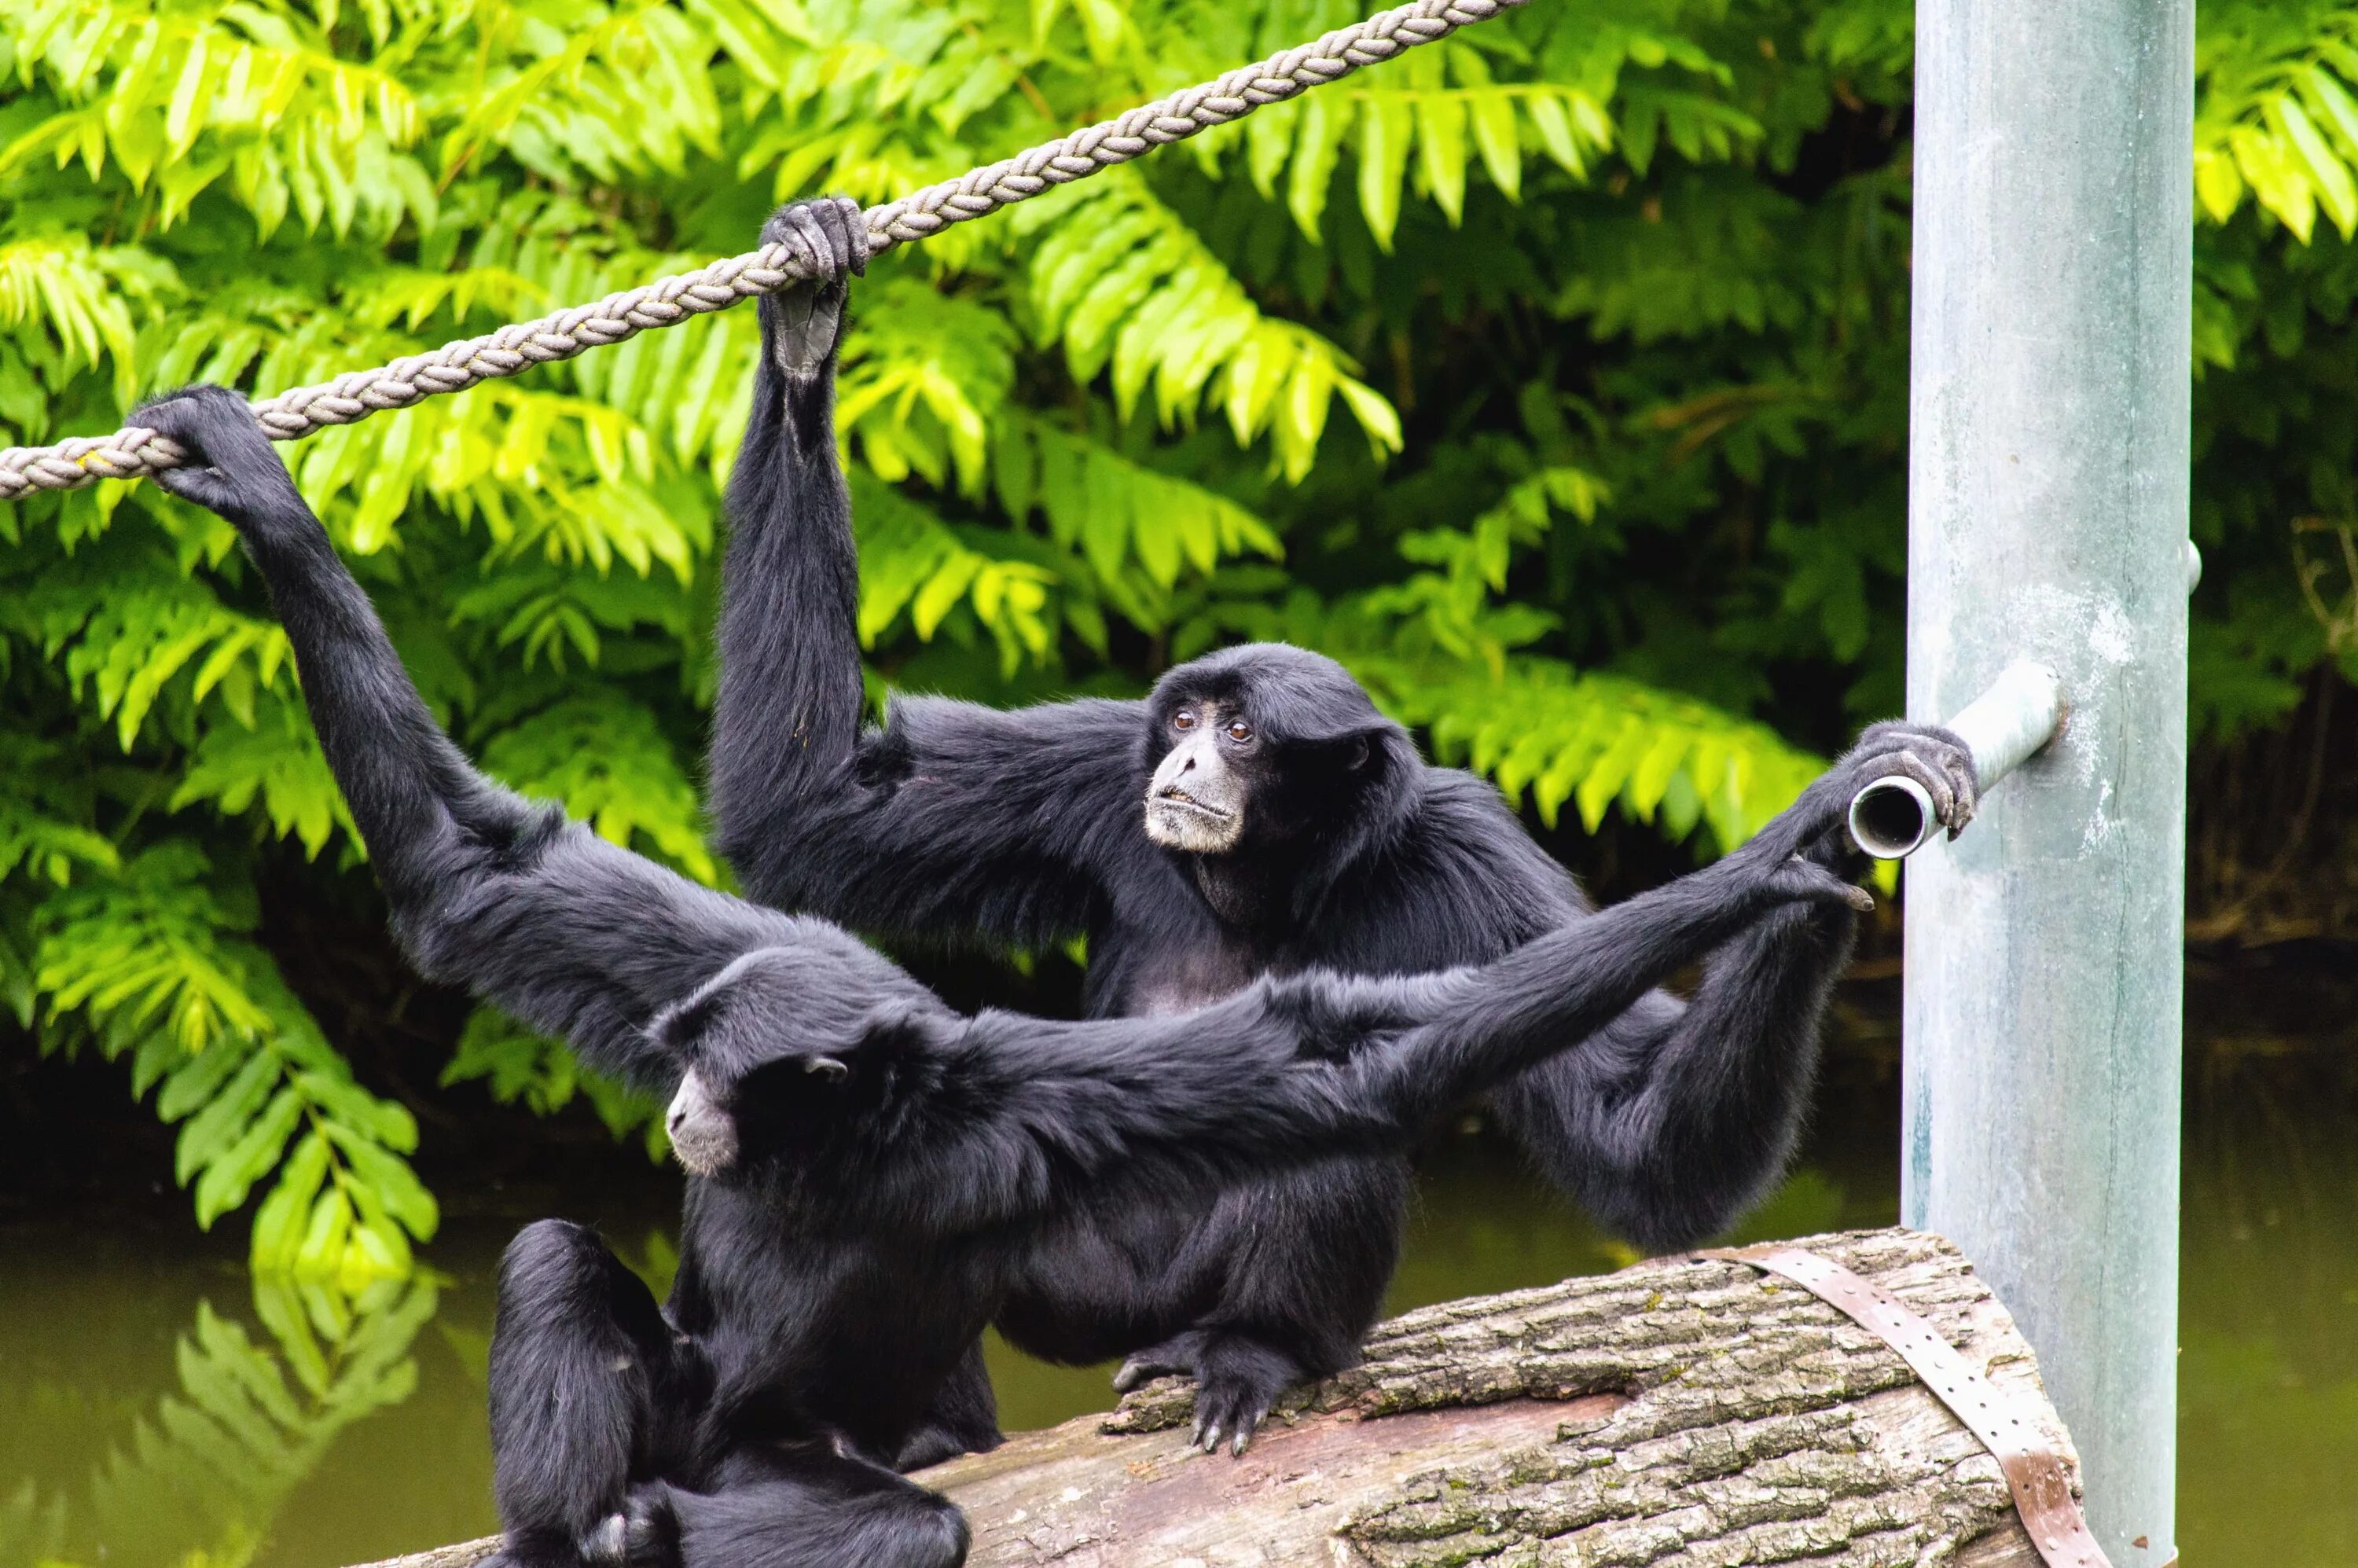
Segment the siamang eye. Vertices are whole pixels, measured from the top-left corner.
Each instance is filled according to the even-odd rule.
[[[1193,710],[1184,708],[1175,713],[1172,720],[1173,729],[1180,730],[1188,730],[1194,729],[1198,721]]]
[[[1235,720],[1228,728],[1227,733],[1232,741],[1240,743],[1250,741],[1253,737],[1254,731],[1249,724],[1242,720]]]

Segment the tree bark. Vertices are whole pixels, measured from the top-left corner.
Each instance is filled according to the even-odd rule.
[[[1799,1287],[1737,1263],[1657,1260],[1606,1276],[1420,1309],[1377,1328],[1362,1365],[1287,1401],[1241,1460],[1190,1449],[1191,1386],[1168,1379],[1131,1394],[1111,1415],[1083,1417],[921,1474],[964,1508],[974,1530],[973,1568],[1240,1568],[1294,1563],[1327,1568],[1422,1568],[1465,1564],[1696,1568],[1807,1562],[1813,1568],[2039,1568],[1996,1462],[1882,1342]],[[1952,1245],[1932,1235],[1884,1229],[1801,1241],[1883,1286],[1929,1322],[1998,1386],[2026,1400],[2076,1470],[2076,1461],[2012,1319]],[[384,1568],[467,1568],[495,1541],[396,1560]]]

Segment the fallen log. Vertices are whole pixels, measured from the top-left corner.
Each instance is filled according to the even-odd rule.
[[[1814,1568],[2039,1568],[1997,1462],[1882,1341],[1796,1285],[1735,1262],[1655,1260],[1610,1275],[1419,1309],[1376,1329],[1362,1365],[1287,1401],[1241,1460],[1190,1448],[1191,1385],[1167,1379],[1130,1394],[1111,1415],[1083,1417],[920,1475],[964,1507],[974,1531],[974,1568],[1224,1568],[1295,1563],[1329,1568],[1422,1568],[1444,1564],[1645,1564],[1651,1568],[1808,1562]],[[2013,1320],[1951,1244],[1929,1234],[1881,1229],[1801,1241],[1890,1291],[1997,1385],[2029,1406],[2075,1476],[2077,1464]],[[497,1543],[490,1540],[395,1560],[380,1568],[469,1568]]]

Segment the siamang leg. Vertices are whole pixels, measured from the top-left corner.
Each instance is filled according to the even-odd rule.
[[[1228,1191],[1181,1237],[1160,1248],[1105,1219],[1059,1235],[1028,1272],[1028,1287],[1004,1308],[999,1325],[1020,1347],[1050,1359],[1078,1364],[1126,1352],[1115,1386],[1124,1391],[1155,1376],[1184,1375],[1197,1382],[1195,1439],[1209,1449],[1226,1438],[1238,1454],[1284,1390],[1352,1364],[1397,1262],[1410,1176],[1404,1161],[1349,1156],[1324,1160]]]
[[[966,1560],[969,1537],[964,1517],[949,1500],[874,1464],[817,1445],[748,1456],[748,1463],[726,1465],[712,1491],[701,1492],[658,1485],[645,1490],[664,1493],[664,1510],[676,1531],[678,1568],[956,1568]]]
[[[633,1476],[646,1472],[656,1440],[657,1401],[677,1395],[673,1335],[645,1285],[621,1264],[593,1233],[579,1226],[549,1219],[526,1227],[503,1258],[489,1376],[495,1496],[505,1536],[503,1557],[520,1568],[577,1568],[587,1561],[621,1559],[630,1549],[625,1514]]]
[[[969,1349],[937,1392],[924,1422],[903,1445],[894,1460],[894,1468],[903,1472],[916,1471],[967,1453],[988,1453],[1005,1441],[998,1427],[995,1396],[979,1339]]]

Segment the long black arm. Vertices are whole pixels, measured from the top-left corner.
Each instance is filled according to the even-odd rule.
[[[1781,1177],[1797,1140],[1812,1088],[1824,1005],[1851,950],[1855,921],[1845,914],[1819,909],[1773,911],[1712,957],[1691,1003],[1655,993],[1605,1027],[1582,1051],[1550,1059],[1492,1095],[1492,1108],[1547,1174],[1611,1228],[1654,1252],[1693,1246],[1726,1228]]]
[[[1762,915],[1802,902],[1845,904],[1862,895],[1821,867],[1759,849],[1545,935],[1493,965],[1381,980],[1322,973],[1260,981],[1241,993],[1182,1017],[1056,1023],[989,1011],[971,1021],[928,1017],[944,1077],[867,1187],[884,1217],[964,1231],[1089,1204],[1109,1176],[1160,1190],[1230,1183],[1345,1149],[1400,1149],[1466,1099],[1593,1035],[1670,975]]]
[[[1811,1094],[1824,1006],[1852,949],[1856,915],[1839,903],[1779,906],[1743,925],[1708,959],[1690,1003],[1658,991],[1639,999],[1578,1051],[1556,1054],[1490,1094],[1491,1108],[1548,1175],[1610,1227],[1652,1250],[1689,1247],[1727,1227],[1784,1173]],[[1870,778],[1900,770],[1925,776],[1939,800],[1963,799],[1962,814],[1944,806],[1946,820],[1970,816],[1973,782],[1964,749],[1942,732],[1906,726],[1878,726],[1736,855],[1802,856],[1832,874],[1855,870],[1842,820],[1850,795]],[[1576,940],[1601,917],[1572,915],[1565,929]]]
[[[643,1031],[650,1017],[743,951],[802,940],[810,925],[702,888],[496,784],[474,770],[426,708],[373,608],[239,396],[218,387],[197,387],[148,406],[138,418],[202,455],[210,465],[159,475],[163,487],[220,513],[233,524],[265,578],[289,637],[315,727],[386,892],[399,940],[426,974],[475,989],[537,1028],[568,1038],[593,1065],[667,1094],[680,1065]]]
[[[1008,713],[942,699],[897,698],[883,730],[862,734],[863,685],[857,626],[858,569],[849,494],[833,438],[837,348],[849,275],[864,265],[864,234],[851,204],[821,200],[788,207],[772,220],[763,238],[798,247],[826,281],[761,300],[763,340],[749,428],[729,487],[730,525],[718,637],[721,669],[708,773],[720,847],[753,897],[882,933],[1043,945],[1081,932],[1089,914],[1090,868],[1116,850],[1115,826],[1136,833],[1133,816],[1109,823],[1103,805],[1142,799],[1142,780],[1130,784],[1141,722],[1135,704],[1087,699]]]

